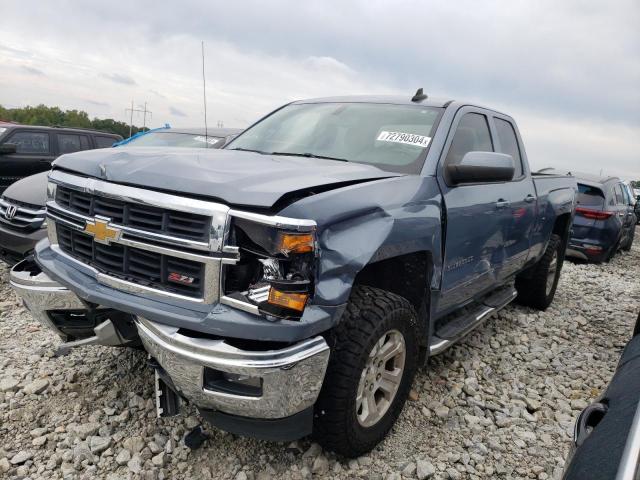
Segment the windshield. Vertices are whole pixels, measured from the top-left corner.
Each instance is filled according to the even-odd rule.
[[[197,134],[180,133],[164,131],[164,132],[159,131],[157,132],[151,132],[133,139],[123,146],[132,147],[184,147],[207,148],[220,148],[224,142],[224,138],[208,136]]]
[[[281,155],[297,155],[333,159],[370,164],[386,170],[403,173],[419,173],[442,108],[407,105],[353,103],[290,104],[275,112],[239,136],[225,148],[255,151],[262,153]]]

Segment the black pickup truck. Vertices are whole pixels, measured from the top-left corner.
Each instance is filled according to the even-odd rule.
[[[157,381],[159,415],[175,413],[179,398],[196,404],[202,416],[220,428],[261,438],[286,440],[313,434],[322,446],[353,457],[372,449],[388,432],[403,408],[416,370],[431,355],[437,355],[513,300],[543,310],[552,302],[561,271],[575,204],[576,179],[554,175],[532,176],[514,119],[503,113],[463,102],[431,100],[419,91],[414,97],[343,97],[292,102],[260,120],[221,150],[119,149],[83,152],[58,158],[48,179],[48,238],[36,246],[35,258],[14,266],[10,282],[34,315],[64,339],[61,351],[85,344],[132,345],[140,340],[151,355]]]

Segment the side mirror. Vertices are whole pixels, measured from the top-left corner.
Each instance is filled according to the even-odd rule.
[[[17,152],[17,144],[5,143],[0,145],[0,154],[13,154]]]
[[[496,182],[512,181],[515,171],[514,161],[511,155],[493,152],[487,152],[473,151],[465,154],[460,164],[446,166],[446,174],[450,182],[454,184]]]

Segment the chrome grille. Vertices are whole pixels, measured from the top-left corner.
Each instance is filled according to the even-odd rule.
[[[110,218],[115,223],[151,232],[172,235],[182,238],[200,241],[204,241],[208,239],[210,219],[203,215],[158,208],[153,206],[138,204],[76,190],[61,185],[56,191],[55,201],[60,206],[74,212],[89,216],[101,216]]]
[[[222,247],[229,209],[224,205],[126,186],[56,171],[49,176],[47,211],[50,242],[54,251],[90,268],[99,282],[124,291],[161,297],[172,296],[185,300],[206,303],[215,303],[220,300],[220,276],[223,263],[236,263],[238,256],[237,249]],[[112,233],[107,237],[98,237],[100,231]],[[96,230],[97,222],[101,228]]]
[[[160,290],[196,298],[200,298],[203,294],[204,264],[144,250],[137,248],[115,244],[107,245],[94,242],[92,237],[83,233],[62,225],[57,225],[57,233],[59,245],[62,251],[106,274],[124,280],[136,283]],[[189,282],[181,283],[171,280],[171,274],[183,275]]]
[[[37,205],[33,205],[8,199],[4,197],[0,199],[0,223],[7,228],[27,232],[34,231],[41,228],[46,216],[46,209]]]

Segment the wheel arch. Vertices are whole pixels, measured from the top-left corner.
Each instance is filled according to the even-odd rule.
[[[568,245],[570,234],[570,230],[572,223],[573,219],[571,213],[563,213],[565,214],[558,215],[554,222],[552,233],[557,235],[561,237],[562,243],[562,247],[563,257],[565,252]]]
[[[399,255],[368,263],[359,271],[354,280],[353,286],[362,285],[378,288],[401,296],[410,302],[418,315],[418,323],[420,335],[419,344],[422,348],[428,345],[430,286],[434,269],[433,257],[430,251],[423,250]]]

